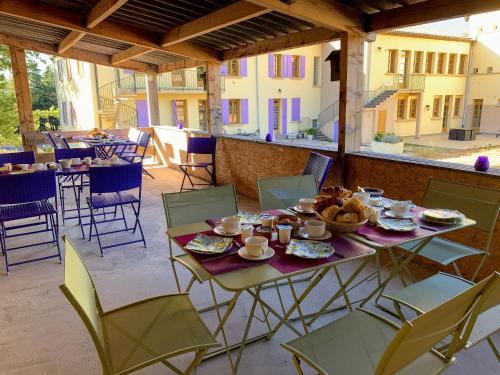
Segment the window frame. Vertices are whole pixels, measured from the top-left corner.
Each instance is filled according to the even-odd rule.
[[[467,57],[469,55],[465,54],[460,54],[459,57],[458,71],[457,74],[461,75],[465,75],[466,71]]]
[[[408,119],[410,119],[415,120],[417,116],[418,106],[418,98],[416,97],[410,97],[408,101]],[[414,114],[412,114],[412,110],[414,110]]]
[[[178,123],[182,122],[184,127],[185,128],[189,128],[188,121],[188,109],[187,100],[185,99],[175,99],[176,115],[177,123]],[[180,119],[179,114],[179,108],[183,109],[182,110],[182,115],[183,119]],[[178,104],[181,103],[181,105]]]
[[[237,77],[241,76],[241,72],[240,61],[239,59],[232,59],[227,62],[227,76],[233,77]]]
[[[456,70],[457,54],[455,53],[450,53],[448,57],[447,72],[447,74],[451,75],[455,75],[456,74]]]
[[[403,120],[407,119],[407,98],[398,98],[397,101],[397,107],[396,116],[397,120]],[[400,107],[400,103],[403,103],[403,107],[401,109]],[[401,112],[400,112],[402,109],[402,115]]]
[[[428,74],[434,74],[435,69],[435,59],[436,53],[434,52],[426,52],[426,58],[425,73]],[[430,69],[427,68],[431,67],[430,68]],[[430,60],[429,59],[430,56]],[[430,65],[429,64],[430,61]]]
[[[434,119],[439,119],[441,115],[442,99],[442,95],[435,95],[433,98],[432,117]],[[436,100],[438,100],[437,105],[436,107]]]
[[[422,67],[423,55],[423,51],[414,51],[413,68],[413,73],[417,73],[418,74],[422,73]],[[417,63],[418,60],[418,65]]]
[[[456,97],[455,95],[453,106],[453,117],[461,117],[461,111],[463,96],[461,95],[457,95]]]
[[[321,70],[321,58],[318,56],[314,56],[313,61],[313,86],[320,86],[321,84],[321,78],[320,74]]]
[[[291,78],[299,79],[300,77],[300,72],[301,68],[300,63],[300,55],[292,55],[291,58]]]
[[[446,53],[438,53],[437,66],[436,70],[436,74],[438,74],[442,75],[446,74],[446,62],[447,58]],[[442,56],[442,61],[441,59]]]
[[[396,74],[398,73],[398,68],[399,50],[395,49],[389,49],[388,52],[388,60],[387,73]]]
[[[171,81],[172,87],[185,87],[185,78],[184,69],[179,69],[171,72]],[[180,76],[182,80],[178,81],[179,80],[174,80],[174,76]]]
[[[239,99],[228,99],[228,125],[242,124],[241,123],[241,100]]]
[[[207,117],[208,113],[207,102],[208,104],[207,99],[198,99],[198,110],[199,126],[199,130],[206,131],[208,131],[208,119]],[[205,114],[205,123],[202,122],[201,109],[204,108]]]
[[[274,54],[273,57],[274,62],[273,67],[274,71],[273,72],[273,78],[283,78],[283,54]]]

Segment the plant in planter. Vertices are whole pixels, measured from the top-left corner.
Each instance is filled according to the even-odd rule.
[[[374,139],[371,143],[371,151],[378,153],[393,154],[399,154],[403,153],[404,145],[403,138],[393,133],[376,133]]]
[[[304,131],[306,134],[308,139],[311,140],[313,139],[317,132],[317,130],[313,128],[309,128]]]

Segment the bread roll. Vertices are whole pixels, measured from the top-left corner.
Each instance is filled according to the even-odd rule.
[[[341,209],[341,208],[335,205],[332,205],[323,210],[321,214],[322,214],[322,216],[329,220],[333,221],[335,218],[335,217]]]
[[[343,223],[358,223],[359,217],[358,219],[358,214],[354,213],[338,213],[335,219],[336,222]]]

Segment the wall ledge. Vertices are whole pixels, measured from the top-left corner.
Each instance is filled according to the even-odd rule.
[[[222,134],[220,135],[214,135],[218,138],[222,138],[235,140],[242,141],[264,144],[272,146],[288,147],[293,148],[299,148],[301,149],[333,152],[337,152],[337,144],[332,142],[332,146],[317,145],[317,146],[312,145],[298,144],[292,142],[288,140],[274,140],[271,142],[266,142],[265,140],[256,138],[250,136],[238,135],[232,135]]]

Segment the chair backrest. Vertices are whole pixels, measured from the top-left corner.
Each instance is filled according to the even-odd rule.
[[[49,132],[44,132],[45,135],[54,149],[56,149],[60,148],[60,147],[53,134]]]
[[[265,210],[287,208],[291,206],[296,205],[301,198],[314,198],[317,194],[316,178],[312,175],[302,175],[300,176],[291,176],[277,177],[261,179],[257,179],[258,190],[261,210]]]
[[[0,153],[0,166],[2,166],[6,163],[17,164],[31,164],[35,163],[35,155],[33,151],[22,151],[24,152],[4,153]]]
[[[89,168],[90,182],[90,193],[109,193],[130,190],[137,188],[141,189],[142,183],[142,163],[130,163],[132,164],[107,166],[93,167]]]
[[[187,157],[189,157],[189,154],[194,154],[215,155],[216,147],[216,137],[188,137],[187,152]]]
[[[15,204],[39,201],[52,198],[56,198],[56,185],[55,170],[47,170],[45,171],[37,171],[32,173],[18,174],[0,175],[0,204]]]
[[[148,147],[151,135],[150,133],[144,132],[140,132],[139,138],[138,138],[137,142],[138,146],[145,148],[147,148]]]
[[[96,348],[106,373],[111,373],[105,352],[105,342],[100,317],[99,315],[103,312],[95,287],[88,271],[80,255],[70,240],[67,236],[63,236],[65,247],[64,278],[64,282],[60,287],[63,293],[75,309],[87,328]]]
[[[314,175],[317,183],[318,191],[322,186],[325,180],[329,170],[333,162],[333,159],[324,155],[315,152],[311,152],[305,166],[303,171],[303,175],[307,175],[311,174]]]
[[[470,288],[444,303],[410,321],[406,321],[387,347],[378,364],[375,373],[377,375],[392,374],[405,367],[427,352],[449,335],[453,335],[446,357],[449,361],[455,352],[460,349],[461,335],[471,315],[480,305],[483,293],[489,289],[493,283],[497,282],[498,274],[493,274]]]
[[[212,187],[207,189],[176,193],[163,193],[162,195],[168,228],[177,226],[202,222],[207,219],[213,217],[222,217],[236,214],[238,211],[236,195],[233,185]]]
[[[128,140],[134,142],[138,142],[139,138],[141,134],[141,132],[135,128],[130,128],[128,132]]]
[[[70,147],[70,146],[66,138],[61,135],[58,135],[58,137],[61,143],[63,149],[69,149]]]
[[[56,162],[62,159],[80,158],[82,159],[86,157],[96,158],[96,152],[94,147],[90,147],[88,148],[79,148],[57,149],[54,150],[55,158]]]

